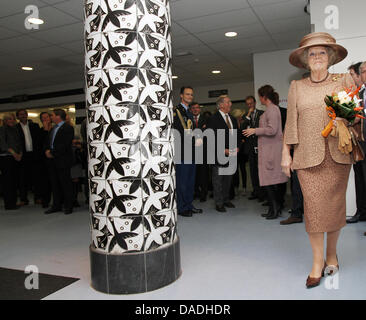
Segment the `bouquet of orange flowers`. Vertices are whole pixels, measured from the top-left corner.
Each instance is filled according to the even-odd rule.
[[[328,114],[331,119],[328,124],[322,132],[322,136],[326,138],[331,133],[332,136],[339,136],[339,143],[338,147],[341,152],[347,154],[352,151],[352,138],[350,133],[342,119],[338,118],[342,118],[346,120],[352,125],[356,118],[364,118],[362,115],[362,107],[360,107],[360,100],[357,95],[361,87],[354,91],[351,89],[347,89],[331,96],[327,95],[325,99],[326,107]],[[335,128],[334,124],[334,119],[338,125]]]

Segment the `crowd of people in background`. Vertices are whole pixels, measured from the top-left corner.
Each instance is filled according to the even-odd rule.
[[[286,121],[287,109],[279,106],[279,95],[271,85],[264,85],[258,91],[258,96],[265,110],[257,109],[257,99],[252,95],[245,98],[246,110],[244,114],[237,109],[231,111],[232,103],[229,96],[220,96],[216,101],[217,112],[213,114],[207,111],[200,113],[200,104],[194,101],[194,91],[192,87],[182,87],[180,93],[181,102],[175,109],[173,127],[181,132],[186,128],[189,120],[192,124],[192,129],[211,130],[226,130],[226,134],[230,134],[233,129],[237,129],[237,150],[233,151],[237,159],[237,169],[234,174],[222,176],[218,175],[219,163],[209,164],[205,156],[203,163],[194,164],[194,154],[192,161],[184,162],[184,156],[182,163],[177,166],[177,189],[178,215],[189,217],[196,213],[203,213],[202,209],[195,208],[192,203],[195,197],[202,202],[206,201],[210,191],[215,203],[215,207],[218,212],[224,212],[236,206],[230,201],[237,197],[247,196],[247,200],[256,200],[269,208],[267,213],[261,215],[269,220],[279,218],[285,206],[285,196],[288,187],[291,195],[290,215],[279,223],[286,225],[303,222],[304,206],[303,196],[296,170],[291,171],[290,186],[287,186],[288,179],[281,169],[281,162],[283,137]],[[366,204],[365,200],[366,180],[366,160],[354,164],[357,211],[351,218],[347,219],[347,223],[355,223],[359,221],[366,221]],[[349,67],[349,71],[357,87],[361,87],[360,98],[364,106],[366,77],[366,63],[360,62]],[[221,151],[226,156],[233,155],[227,145]],[[248,193],[248,166],[252,188],[251,193]],[[309,72],[303,75],[303,79],[310,76]],[[239,192],[240,180],[242,184],[242,191]],[[202,148],[208,148],[204,142]],[[183,150],[183,139],[180,144]],[[292,157],[294,150],[290,151]]]
[[[55,109],[50,113],[43,111],[40,115],[41,126],[29,119],[27,110],[21,108],[14,113],[4,114],[2,126],[0,128],[0,149],[1,193],[4,200],[5,210],[15,210],[28,205],[33,201],[35,205],[40,205],[44,209],[49,208],[43,213],[48,214],[64,210],[64,214],[72,214],[73,208],[81,206],[78,200],[78,193],[84,189],[86,199],[88,197],[86,173],[87,167],[87,153],[80,137],[74,136],[74,128],[69,117],[63,109]]]
[[[230,150],[228,144],[222,151],[226,158],[235,154],[237,161],[237,169],[233,175],[219,175],[219,169],[226,166],[217,162],[209,164],[207,160],[207,142],[204,138],[203,144],[194,148],[203,148],[203,163],[196,164],[184,160],[184,142],[181,143],[181,163],[176,165],[177,206],[179,215],[188,217],[204,211],[193,206],[193,202],[195,198],[204,203],[211,194],[218,212],[224,212],[236,206],[230,201],[237,197],[247,196],[247,200],[256,200],[269,208],[262,216],[269,220],[278,218],[285,206],[285,198],[287,187],[287,178],[281,171],[281,150],[287,110],[279,106],[279,95],[271,85],[264,85],[258,91],[258,96],[265,110],[257,109],[257,100],[253,94],[245,98],[246,113],[239,109],[231,110],[232,104],[229,96],[220,96],[216,101],[217,112],[213,114],[209,111],[201,112],[200,104],[194,101],[194,91],[192,87],[182,87],[180,93],[181,102],[174,110],[174,120],[173,127],[183,134],[190,119],[193,129],[212,129],[216,134],[219,129],[226,130],[226,136],[237,132],[237,150]],[[28,119],[27,109],[20,109],[14,113],[5,113],[0,131],[0,164],[1,178],[0,189],[6,210],[13,210],[29,205],[31,193],[34,203],[46,209],[45,215],[63,210],[66,215],[72,213],[74,208],[79,206],[78,194],[83,191],[87,204],[88,198],[86,135],[86,119],[82,124],[81,133],[84,137],[74,137],[74,129],[69,117],[63,109],[57,109],[39,114],[42,127]],[[365,182],[366,173],[365,160],[354,164],[357,204],[357,213],[346,222],[366,221]],[[280,222],[284,225],[303,222],[303,198],[296,170],[291,173],[290,183],[291,197],[290,217]],[[357,86],[365,88],[366,79],[366,65],[360,62],[349,67],[349,72]],[[250,174],[252,190],[248,192],[248,178]]]
[[[197,199],[201,202],[205,202],[210,194],[214,201],[216,211],[225,213],[227,209],[235,208],[232,199],[247,197],[248,200],[256,200],[264,206],[268,206],[268,211],[262,216],[269,220],[278,218],[285,206],[285,198],[287,187],[287,177],[281,173],[281,165],[282,134],[286,120],[286,109],[279,107],[279,96],[271,86],[267,85],[259,88],[258,95],[262,104],[266,106],[266,111],[257,109],[257,100],[253,95],[247,96],[245,100],[246,108],[232,110],[232,103],[229,96],[220,96],[216,101],[217,112],[213,114],[209,111],[201,112],[199,103],[194,101],[194,92],[192,87],[182,87],[180,93],[181,102],[175,109],[173,127],[181,133],[181,153],[182,163],[177,165],[177,189],[178,215],[189,217],[196,213],[200,213],[204,211],[193,206],[193,199]],[[192,124],[191,130],[199,129],[203,132],[208,129],[215,131],[215,146],[218,147],[216,133],[220,130],[225,130],[226,144],[221,152],[227,157],[235,155],[237,163],[234,174],[219,174],[219,169],[229,164],[221,164],[216,158],[215,163],[208,163],[207,158],[207,141],[204,139],[202,146],[194,148],[203,148],[203,162],[195,164],[195,153],[192,154],[192,159],[185,159],[183,147],[184,146],[183,131],[188,126],[188,119]],[[303,209],[301,189],[295,174],[291,177],[292,205],[291,214],[288,219],[281,221],[282,225],[302,222]],[[236,132],[237,150],[230,150],[228,144],[228,135]],[[277,170],[268,169],[267,160],[275,159],[275,163],[269,164]],[[252,189],[249,193],[249,174]],[[271,129],[265,129],[269,125]]]

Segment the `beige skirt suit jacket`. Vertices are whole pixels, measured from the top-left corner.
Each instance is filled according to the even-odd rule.
[[[304,198],[304,212],[306,232],[332,232],[341,229],[346,223],[346,192],[352,160],[351,155],[342,154],[338,149],[338,138],[330,136],[326,139],[320,134],[330,120],[327,113],[324,98],[347,88],[355,87],[353,80],[349,74],[330,74],[326,80],[320,83],[314,83],[308,78],[292,82],[289,91],[288,99],[287,120],[284,135],[284,143],[294,146],[293,167],[297,172]]]

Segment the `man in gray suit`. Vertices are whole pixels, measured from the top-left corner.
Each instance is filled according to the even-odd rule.
[[[212,167],[212,178],[214,199],[217,212],[227,212],[226,208],[235,208],[235,205],[230,200],[230,189],[232,178],[232,174],[222,174],[220,169],[227,168],[230,164],[229,157],[236,157],[239,150],[240,140],[238,132],[238,125],[236,119],[232,116],[230,114],[232,103],[228,96],[224,95],[219,97],[216,103],[218,111],[212,116],[210,118],[208,122],[207,127],[213,131],[215,135],[215,140],[216,152],[215,163]],[[224,133],[225,135],[224,145],[219,145],[219,137],[220,133]],[[235,148],[231,148],[230,141],[235,142]],[[224,159],[228,161],[225,163],[221,163],[221,159]],[[236,158],[234,163],[237,163]]]

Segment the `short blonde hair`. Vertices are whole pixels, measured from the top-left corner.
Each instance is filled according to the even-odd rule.
[[[10,120],[10,119],[14,119],[14,120],[16,119],[14,114],[12,113],[6,113],[5,115],[4,113],[3,120],[3,121]]]
[[[335,50],[332,48],[327,46],[323,46],[326,48],[328,56],[328,68],[335,63],[335,62],[337,58]],[[308,53],[310,48],[306,48],[303,52],[302,57],[301,55],[301,60],[303,64],[306,68],[308,70],[310,70],[308,63]]]
[[[245,112],[244,110],[239,109],[235,109],[230,113],[236,118],[242,117]]]

